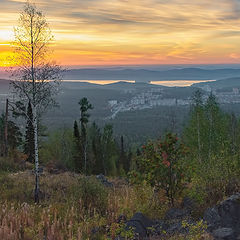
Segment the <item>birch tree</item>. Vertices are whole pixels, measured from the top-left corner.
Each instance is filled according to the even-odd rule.
[[[38,143],[38,128],[39,118],[48,106],[55,103],[53,96],[57,93],[58,87],[62,73],[61,67],[50,61],[51,52],[49,48],[49,44],[53,39],[49,26],[43,13],[37,9],[35,5],[30,3],[26,3],[23,10],[20,14],[18,25],[14,30],[15,36],[14,46],[15,52],[13,60],[12,78],[14,79],[12,82],[12,87],[13,91],[21,102],[25,104],[26,111],[25,115],[27,118],[27,106],[30,102],[32,109],[32,119],[27,119],[33,122],[32,123],[34,132],[34,151],[35,173],[35,187],[34,196],[35,202],[39,203],[39,166]]]

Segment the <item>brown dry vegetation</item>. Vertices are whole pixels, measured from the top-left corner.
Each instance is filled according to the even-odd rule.
[[[30,170],[27,171],[1,175],[0,180],[1,187],[0,192],[1,199],[0,222],[0,239],[10,240],[21,239],[27,240],[38,239],[56,239],[106,239],[107,230],[117,219],[122,214],[131,217],[135,212],[140,211],[152,218],[158,218],[162,217],[167,207],[164,202],[163,196],[158,196],[154,193],[153,189],[147,186],[137,187],[130,186],[120,179],[115,179],[116,184],[114,188],[108,189],[96,181],[95,177],[87,177],[87,181],[84,181],[85,178],[80,175],[69,173],[64,173],[53,175],[46,173],[41,176],[41,205],[35,205],[33,202],[33,196],[34,176]],[[91,235],[94,229],[98,230],[99,234]]]

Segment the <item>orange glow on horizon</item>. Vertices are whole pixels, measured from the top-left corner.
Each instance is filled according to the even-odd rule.
[[[59,64],[67,66],[116,65],[195,64],[240,63],[240,47],[239,43],[240,33],[239,15],[240,5],[237,1],[221,0],[199,0],[191,2],[184,0],[157,1],[153,0],[146,1],[140,0],[88,0],[84,1],[70,0],[57,0],[53,2],[45,0],[35,0],[37,7],[42,10],[50,24],[55,40],[51,45],[53,52],[51,58]],[[9,43],[14,39],[13,27],[17,25],[20,11],[23,7],[24,0],[7,0],[1,4],[2,10],[0,18],[0,67],[10,66],[8,59],[14,52]]]

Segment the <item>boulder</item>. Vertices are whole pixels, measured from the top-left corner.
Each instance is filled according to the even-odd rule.
[[[240,194],[235,194],[220,203],[212,208],[207,209],[204,214],[204,220],[207,222],[209,231],[212,232],[213,236],[217,239],[229,239],[234,240],[239,238],[235,237],[240,235]]]
[[[215,229],[221,225],[220,223],[221,221],[221,217],[219,215],[217,208],[213,207],[214,208],[209,208],[205,211],[204,215],[204,219],[207,223],[208,224],[208,228],[210,231],[214,229]]]
[[[143,213],[137,212],[139,213],[134,214],[132,218],[128,221],[126,223],[126,230],[131,230],[131,229],[135,232],[136,236],[136,239],[146,239],[149,234],[150,229],[148,228],[152,228],[154,226],[154,222],[142,214]]]
[[[179,219],[183,219],[187,217],[188,217],[189,213],[189,211],[187,209],[183,208],[184,209],[176,208],[172,208],[168,210],[165,215],[165,220]]]
[[[109,182],[106,177],[102,174],[98,175],[97,174],[96,179],[99,180],[104,186],[109,187],[113,187],[113,183]]]
[[[236,239],[235,234],[234,236],[234,232],[232,228],[218,228],[218,229],[213,231],[213,235],[216,240],[231,240]]]

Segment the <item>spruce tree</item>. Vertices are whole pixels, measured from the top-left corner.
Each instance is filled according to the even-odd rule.
[[[86,97],[83,97],[79,102],[80,107],[80,111],[81,117],[80,116],[81,132],[81,146],[83,154],[83,159],[84,165],[83,163],[84,168],[84,172],[86,175],[87,171],[87,148],[88,144],[87,139],[87,125],[89,121],[90,114],[87,112],[92,109],[93,109],[93,107],[90,103]]]
[[[74,162],[74,168],[76,172],[80,172],[82,166],[81,161],[81,157],[82,153],[81,149],[80,138],[79,128],[77,122],[78,121],[74,121],[74,130],[73,134],[74,138],[74,156],[73,154]]]

